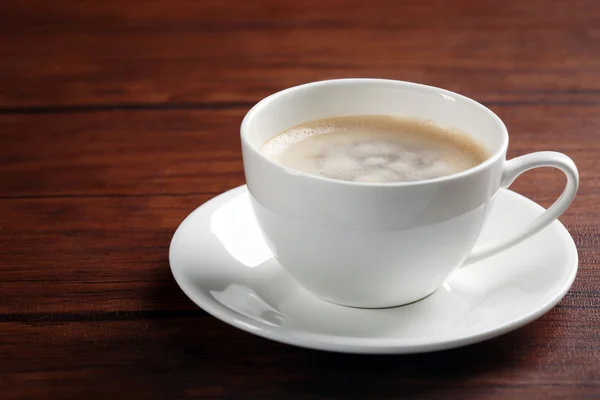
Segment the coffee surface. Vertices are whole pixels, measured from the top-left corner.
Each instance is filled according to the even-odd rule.
[[[484,147],[466,134],[455,129],[440,126],[432,122],[384,115],[364,115],[362,116],[340,117],[313,121],[290,128],[266,142],[259,151],[280,165],[310,174],[334,179],[363,182],[395,182],[425,180],[454,174],[476,166],[489,157]]]

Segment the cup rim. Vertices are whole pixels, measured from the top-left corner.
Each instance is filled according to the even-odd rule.
[[[428,85],[400,80],[373,78],[343,78],[315,81],[294,86],[274,93],[262,99],[247,112],[242,121],[240,131],[240,136],[242,141],[250,151],[275,167],[279,168],[290,174],[333,184],[361,187],[403,187],[418,186],[451,181],[471,176],[493,165],[506,154],[509,138],[507,129],[503,121],[492,111],[482,104],[468,97],[446,89]],[[387,84],[430,91],[435,91],[439,94],[461,100],[487,114],[498,126],[502,139],[500,146],[483,162],[469,169],[453,174],[431,179],[412,181],[386,182],[361,182],[341,180],[311,174],[284,166],[273,161],[249,143],[248,136],[249,127],[254,117],[271,103],[280,97],[296,91],[322,86],[351,84],[354,83],[372,83]]]

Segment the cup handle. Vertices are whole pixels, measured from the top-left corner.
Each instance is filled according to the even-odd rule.
[[[572,159],[561,153],[549,151],[543,151],[524,155],[507,161],[501,181],[500,187],[507,188],[521,174],[532,169],[542,167],[552,167],[561,170],[566,176],[567,180],[566,185],[561,195],[552,205],[533,221],[511,237],[492,243],[476,247],[463,263],[463,267],[496,254],[509,248],[534,235],[558,218],[569,206],[575,197],[579,184],[578,171]]]

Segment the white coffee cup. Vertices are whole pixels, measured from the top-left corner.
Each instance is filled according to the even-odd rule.
[[[572,202],[578,187],[578,171],[572,160],[563,154],[554,152],[536,152],[507,161],[508,132],[500,118],[480,103],[450,91],[414,83],[376,79],[342,79],[316,82],[286,89],[262,100],[247,113],[241,125],[241,137],[245,174],[254,212],[270,248],[281,265],[305,288],[321,298],[342,305],[370,308],[397,306],[422,299],[436,290],[455,269],[505,250],[535,234],[560,216]],[[460,129],[475,138],[488,149],[491,156],[485,162],[461,173],[431,180],[393,183],[361,183],[337,180],[311,175],[284,167],[265,157],[259,150],[266,141],[286,129],[299,124],[323,118],[367,114],[385,114],[432,120],[436,123]],[[491,199],[498,190],[509,186],[519,174],[536,167],[554,167],[564,172],[567,178],[566,187],[557,201],[536,220],[510,237],[500,237],[497,242],[473,249],[482,228]]]

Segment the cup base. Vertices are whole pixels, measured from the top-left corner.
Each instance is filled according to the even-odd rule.
[[[438,289],[435,289],[429,293],[424,296],[412,301],[399,304],[391,305],[361,305],[349,304],[329,299],[325,297],[316,294],[308,289],[305,288],[310,294],[322,300],[335,305],[351,308],[360,309],[389,309],[407,306],[416,303],[425,299],[435,293]]]

